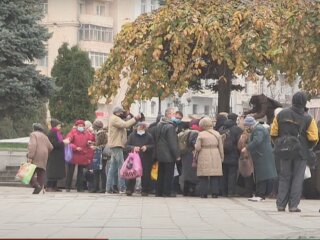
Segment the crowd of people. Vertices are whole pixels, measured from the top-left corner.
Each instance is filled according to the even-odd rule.
[[[175,197],[178,193],[185,196],[214,197],[234,197],[242,195],[247,196],[250,201],[262,201],[268,197],[277,197],[276,204],[278,211],[285,211],[287,205],[290,212],[300,212],[299,206],[305,171],[311,150],[318,142],[318,130],[316,122],[306,111],[307,95],[298,91],[292,98],[292,106],[284,109],[277,108],[272,119],[267,118],[270,125],[258,121],[254,115],[239,116],[234,113],[221,113],[214,119],[205,116],[182,123],[183,113],[170,107],[166,110],[164,116],[159,116],[153,124],[146,123],[143,114],[133,116],[120,107],[115,107],[106,127],[97,119],[92,125],[89,121],[77,120],[69,133],[63,137],[61,131],[62,123],[55,119],[51,119],[51,128],[48,135],[44,135],[44,128],[39,124],[34,124],[30,139],[28,156],[29,161],[37,165],[36,171],[30,183],[34,188],[34,194],[38,194],[45,187],[47,191],[61,191],[57,184],[59,180],[66,178],[65,188],[67,193],[71,191],[74,171],[77,165],[76,191],[81,192],[87,190],[92,193],[125,193],[128,197],[139,192],[143,197],[153,193],[157,197]],[[120,169],[130,151],[139,154],[143,171],[141,178],[125,180],[120,174]],[[68,144],[73,149],[71,162],[65,163],[65,148]],[[157,179],[151,179],[151,171],[157,165]]]

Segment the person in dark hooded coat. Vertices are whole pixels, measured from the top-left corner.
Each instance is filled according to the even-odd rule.
[[[292,106],[281,111],[273,121],[270,135],[275,141],[275,149],[278,143],[277,139],[288,136],[295,137],[299,136],[300,148],[291,150],[294,152],[288,152],[284,157],[276,153],[275,156],[280,162],[279,186],[277,200],[276,202],[278,211],[285,211],[287,204],[290,212],[302,212],[298,207],[300,202],[307,159],[306,158],[310,147],[314,146],[318,141],[318,130],[317,125],[313,117],[306,113],[305,110],[307,99],[306,93],[300,92],[295,93],[292,99]]]
[[[238,117],[237,114],[231,113],[228,115],[228,119],[224,123],[224,131],[228,131],[230,135],[226,141],[230,141],[230,148],[224,148],[224,158],[223,167],[222,190],[222,195],[230,197],[236,195],[236,186],[238,171],[238,161],[240,156],[240,152],[237,147],[240,137],[242,133],[242,129],[238,127],[236,122]]]

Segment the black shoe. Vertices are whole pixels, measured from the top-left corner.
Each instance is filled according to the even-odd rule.
[[[132,196],[133,193],[130,191],[126,191],[126,195],[128,196]]]
[[[36,186],[32,194],[39,194],[41,192],[42,188],[40,185],[38,186]]]
[[[107,192],[105,190],[101,190],[97,193],[103,193],[103,194]]]
[[[214,194],[212,194],[212,198],[218,198],[218,195]]]
[[[77,192],[84,192],[84,190],[82,189],[77,189]]]
[[[88,192],[92,193],[98,193],[98,191],[96,190],[92,190]]]
[[[301,212],[301,209],[297,208],[292,208],[288,210],[290,211],[288,212]]]
[[[207,195],[202,195],[199,197],[203,198],[207,198]]]
[[[278,212],[285,212],[285,208],[279,207],[277,208]]]

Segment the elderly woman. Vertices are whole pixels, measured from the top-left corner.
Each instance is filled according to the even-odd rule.
[[[251,116],[247,116],[244,121],[244,125],[251,133],[250,137],[246,146],[241,150],[242,154],[248,153],[249,151],[253,161],[255,182],[256,184],[256,192],[255,197],[250,198],[247,200],[258,202],[264,200],[266,196],[270,193],[268,187],[268,182],[272,179],[277,177],[274,155],[268,130],[260,124]]]
[[[202,130],[198,135],[198,137],[196,141],[195,148],[197,155],[197,175],[199,179],[199,191],[202,198],[207,198],[207,194],[211,194],[213,198],[217,198],[219,191],[219,185],[220,177],[223,175],[222,170],[222,164],[224,157],[224,153],[222,140],[220,135],[217,131],[213,130],[213,121],[209,118],[204,118],[200,120],[199,126]]]
[[[30,138],[28,146],[28,152],[27,156],[28,158],[28,162],[36,165],[35,173],[31,179],[30,184],[34,189],[33,194],[39,194],[42,189],[44,185],[46,168],[49,152],[52,152],[53,147],[48,138],[44,133],[44,127],[39,123],[33,123],[33,131],[30,135]]]
[[[141,183],[142,187],[141,196],[148,196],[150,190],[151,180],[151,170],[153,161],[153,157],[154,143],[152,135],[146,131],[147,127],[147,123],[143,122],[137,123],[137,129],[129,135],[128,141],[127,141],[125,150],[128,152],[133,151],[139,153],[142,165],[143,170],[143,174],[141,178]],[[134,191],[134,188],[136,183],[136,179],[132,179],[127,181],[127,188],[126,195],[131,196]]]

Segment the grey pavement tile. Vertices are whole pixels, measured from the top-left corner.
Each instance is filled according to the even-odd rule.
[[[60,230],[50,234],[49,237],[52,238],[95,238],[97,234],[101,231],[101,228],[87,228],[81,227],[75,228],[69,227],[65,227],[61,229]]]
[[[142,227],[141,220],[139,219],[135,219],[121,218],[123,219],[117,218],[119,219],[110,219],[105,225],[106,228],[140,228]]]
[[[206,230],[190,229],[186,229],[188,230],[183,229],[183,233],[185,234],[188,239],[225,239],[229,237],[226,234],[219,230],[211,230],[213,229]]]
[[[159,238],[166,239],[186,239],[186,235],[179,229],[160,229],[156,228],[152,229],[144,228],[142,230],[142,238],[146,238],[159,239]]]
[[[114,227],[116,228],[110,227],[106,227],[108,228],[104,228],[94,237],[96,238],[100,238],[119,239],[140,239],[141,237],[141,228],[120,228]]]
[[[48,238],[51,234],[60,229],[60,226],[59,228],[55,228],[49,227],[51,228],[45,228],[37,226],[31,226],[27,228],[23,228],[16,231],[10,233],[5,236],[5,237],[12,238]]]

